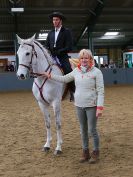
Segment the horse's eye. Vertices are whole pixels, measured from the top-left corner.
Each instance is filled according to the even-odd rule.
[[[27,51],[26,56],[30,55],[29,51],[28,53]]]

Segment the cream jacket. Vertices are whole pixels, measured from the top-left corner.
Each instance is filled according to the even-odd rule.
[[[88,72],[84,73],[83,73],[77,66],[72,72],[66,75],[62,76],[55,75],[51,75],[51,79],[61,82],[65,82],[66,83],[70,82],[74,80],[75,82],[75,86],[76,88],[74,96],[75,100],[75,106],[82,107],[87,107],[102,106],[103,108],[104,102],[104,84],[102,72],[97,68],[96,67],[92,67]]]

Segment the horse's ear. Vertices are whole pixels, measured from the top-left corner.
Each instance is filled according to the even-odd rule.
[[[22,43],[23,40],[16,34],[17,39],[19,44],[23,44]]]
[[[33,40],[34,42],[36,34],[36,32],[31,38],[31,40]]]

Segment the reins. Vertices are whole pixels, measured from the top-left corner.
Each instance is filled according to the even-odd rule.
[[[39,88],[39,86],[34,80],[34,82],[38,89],[41,97],[45,103],[47,103],[49,106],[49,102],[44,98],[42,91],[43,91],[43,87],[46,82],[48,79],[49,78],[45,78],[41,86]],[[51,69],[49,66],[48,70],[50,68],[49,74],[50,74],[52,70],[52,66]],[[41,73],[40,75],[42,75]]]

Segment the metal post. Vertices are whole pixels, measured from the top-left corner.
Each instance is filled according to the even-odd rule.
[[[16,68],[15,68],[17,71],[18,67],[18,55],[17,57],[18,43],[16,37],[17,32],[18,34],[18,13],[16,12],[11,12],[12,16],[13,14],[14,20],[14,46],[15,50],[14,53],[15,51],[16,64]],[[22,0],[9,0],[11,4],[11,7],[16,8],[21,1]]]
[[[18,44],[17,40],[16,35],[18,32],[18,20],[17,13],[14,13],[14,40],[15,52],[16,66],[16,71],[18,68],[18,64],[19,66],[17,53],[18,48]]]
[[[93,55],[94,53],[94,51],[92,37],[92,31],[91,33],[88,29],[88,47],[91,51]]]

